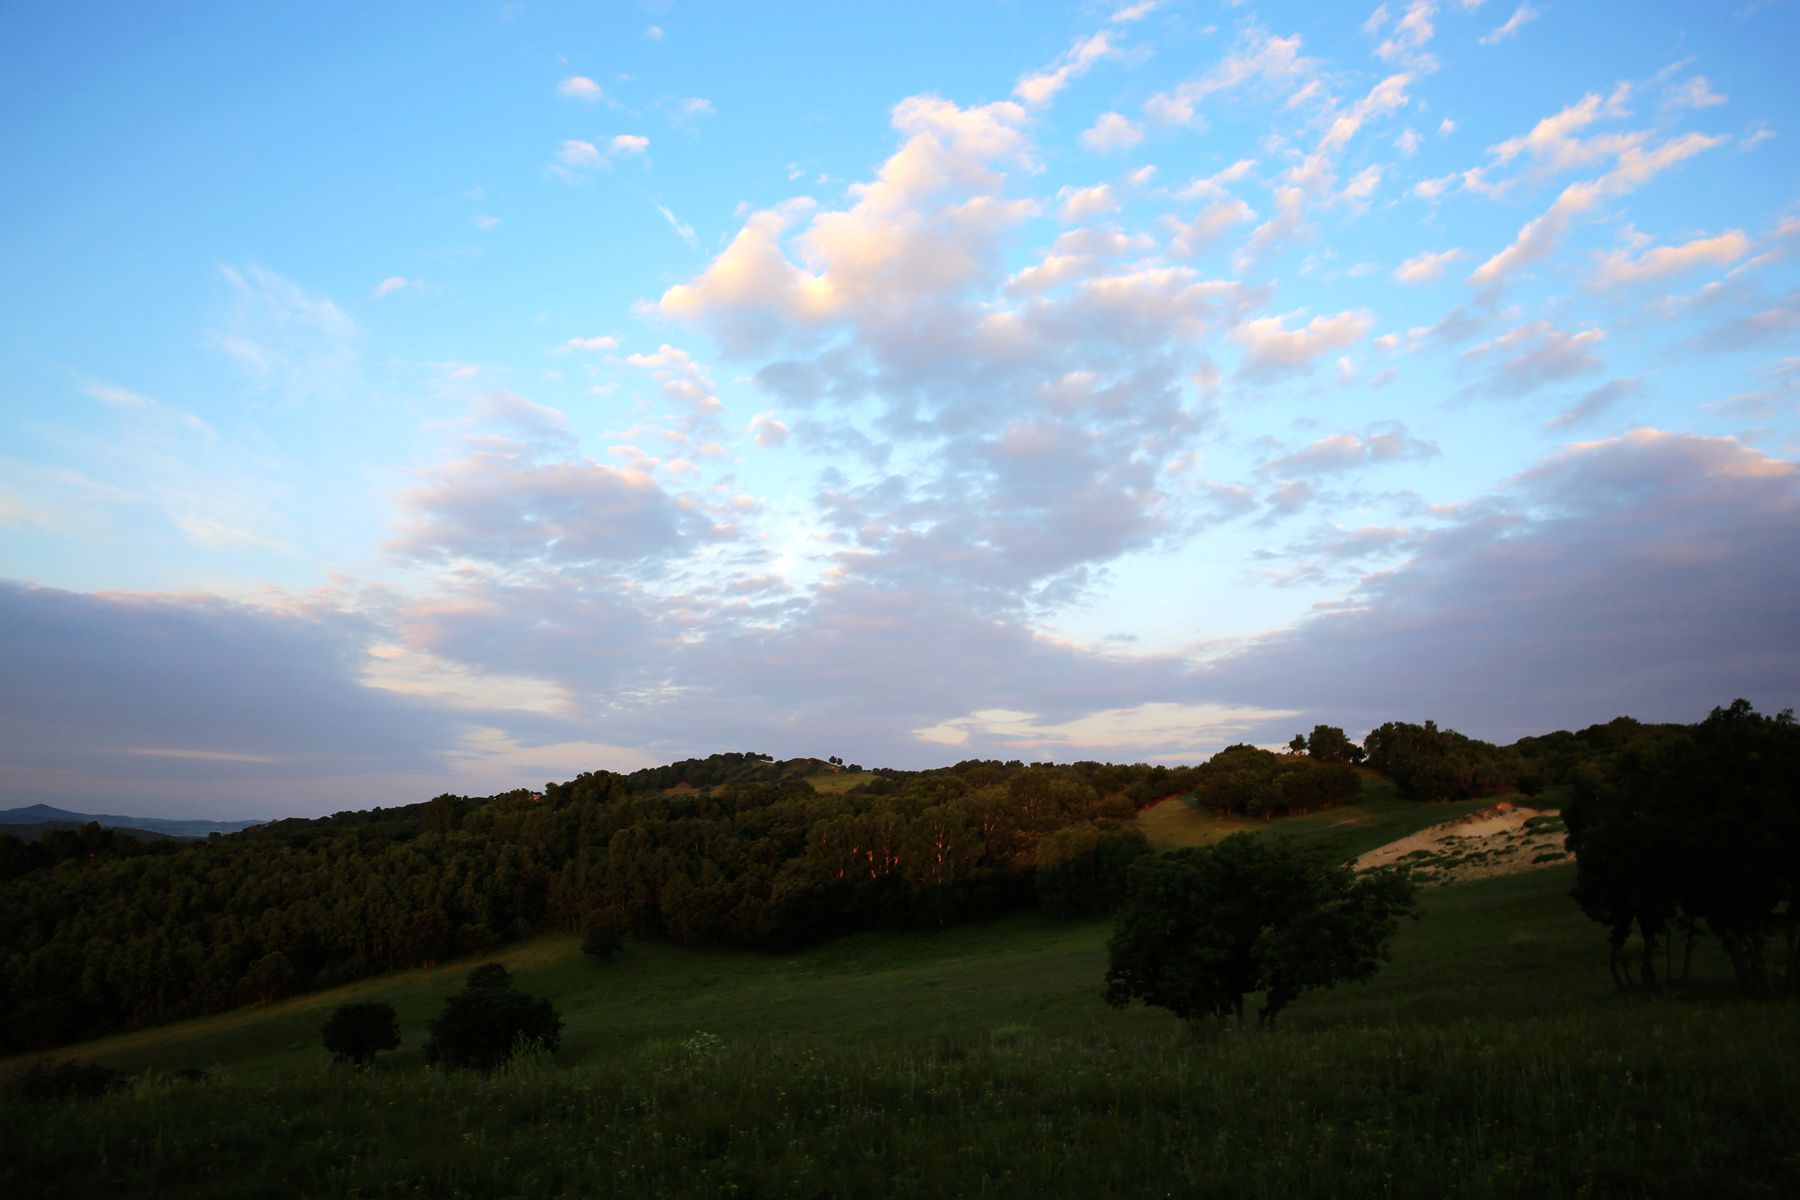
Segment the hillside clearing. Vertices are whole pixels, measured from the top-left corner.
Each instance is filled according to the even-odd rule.
[[[1358,871],[1397,864],[1410,868],[1422,882],[1444,884],[1545,869],[1573,861],[1563,844],[1565,829],[1557,813],[1502,801],[1438,824],[1365,853],[1355,861]]]

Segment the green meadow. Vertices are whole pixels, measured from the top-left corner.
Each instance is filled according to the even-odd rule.
[[[1420,918],[1402,927],[1390,962],[1372,981],[1303,996],[1273,1032],[1219,1027],[1195,1037],[1160,1009],[1110,1010],[1100,998],[1109,924],[1023,915],[947,930],[860,934],[785,956],[634,942],[606,965],[582,956],[573,936],[543,936],[495,954],[525,990],[552,997],[566,1023],[559,1053],[522,1058],[493,1078],[435,1072],[422,1065],[427,1023],[475,962],[397,974],[281,1003],[95,1041],[65,1054],[132,1073],[128,1090],[96,1101],[0,1105],[12,1137],[0,1176],[6,1195],[429,1196],[1113,1196],[1784,1196],[1800,1176],[1800,1008],[1734,1000],[1723,960],[1703,944],[1689,986],[1650,1000],[1614,992],[1603,933],[1568,900],[1572,867],[1427,889]],[[1347,857],[1479,805],[1419,807],[1372,788],[1360,803],[1274,825]],[[404,1044],[366,1071],[330,1066],[318,1030],[334,1007],[351,999],[382,999],[399,1010]],[[1143,818],[1154,841],[1192,845],[1230,830],[1184,804]],[[174,1071],[201,1067],[204,1082],[180,1082]]]

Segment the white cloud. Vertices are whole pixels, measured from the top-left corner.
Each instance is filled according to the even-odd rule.
[[[1625,251],[1615,251],[1606,256],[1592,278],[1595,286],[1622,286],[1664,278],[1687,271],[1701,265],[1727,266],[1741,258],[1751,249],[1751,241],[1740,231],[1732,230],[1714,237],[1697,239],[1678,246],[1667,246],[1651,249],[1634,259]]]
[[[748,430],[758,446],[767,447],[779,446],[786,441],[790,433],[789,426],[784,423],[771,413],[759,413],[749,422]]]
[[[587,102],[595,102],[606,98],[603,89],[591,78],[577,75],[566,78],[557,85],[558,92],[566,97]]]
[[[1148,15],[1158,7],[1160,0],[1137,0],[1137,2],[1116,9],[1108,18],[1109,23],[1128,23],[1137,21]]]
[[[1144,141],[1144,134],[1141,126],[1116,112],[1109,112],[1102,115],[1095,124],[1080,135],[1081,143],[1090,150],[1099,153],[1107,153],[1131,148]]]
[[[655,207],[673,231],[692,249],[698,249],[699,244],[697,235],[691,225],[682,221],[664,204],[656,203]]]
[[[1480,39],[1482,45],[1493,45],[1515,36],[1524,25],[1541,14],[1543,10],[1521,3],[1504,23],[1489,32]]]
[[[1184,200],[1222,198],[1228,196],[1227,185],[1245,179],[1255,167],[1255,160],[1241,159],[1208,177],[1193,180],[1177,191],[1177,197]]]
[[[1176,233],[1170,244],[1170,252],[1180,258],[1189,258],[1210,246],[1233,226],[1256,219],[1256,213],[1242,200],[1233,198],[1214,202],[1199,213],[1192,222],[1184,225],[1174,221]]]
[[[1231,53],[1216,67],[1201,78],[1185,82],[1172,89],[1152,96],[1145,104],[1145,112],[1155,120],[1173,124],[1190,124],[1196,119],[1200,103],[1214,94],[1257,82],[1272,85],[1292,84],[1309,76],[1316,68],[1316,62],[1301,55],[1301,36],[1275,37],[1252,25],[1245,30]]]
[[[557,160],[570,167],[592,167],[600,164],[605,160],[597,147],[590,142],[578,139],[568,139],[561,144],[556,152]]]
[[[1393,276],[1397,281],[1408,284],[1432,283],[1441,277],[1446,266],[1467,257],[1465,252],[1458,247],[1443,251],[1423,253],[1407,260],[1394,270]]]
[[[416,282],[401,276],[391,276],[384,279],[372,289],[369,299],[373,301],[378,301],[416,284]]]
[[[1046,103],[1073,80],[1085,74],[1097,63],[1118,53],[1111,43],[1111,35],[1103,31],[1078,40],[1050,66],[1021,78],[1014,89],[1014,94],[1030,106],[1037,107]]]
[[[566,351],[577,351],[593,353],[606,352],[616,349],[618,345],[617,338],[607,335],[569,338],[562,348]]]
[[[1437,9],[1436,0],[1411,0],[1404,14],[1395,25],[1393,34],[1376,47],[1376,55],[1385,61],[1397,60],[1414,64],[1428,70],[1433,63],[1424,49],[1436,33],[1432,21]]]
[[[1295,313],[1246,321],[1235,328],[1231,335],[1246,351],[1241,370],[1247,377],[1267,379],[1290,373],[1309,371],[1316,360],[1361,340],[1373,325],[1373,317],[1365,311],[1344,311],[1329,317],[1321,316],[1290,330],[1285,324]]]
[[[1605,335],[1601,330],[1592,328],[1569,334],[1545,320],[1537,320],[1514,328],[1463,353],[1464,361],[1474,364],[1492,363],[1492,372],[1485,391],[1504,398],[1522,395],[1553,382],[1600,369],[1600,363],[1594,354]]]
[[[1006,709],[983,710],[913,731],[918,740],[938,746],[967,746],[974,736],[989,744],[1016,750],[1054,749],[1058,760],[1077,759],[1095,754],[1198,758],[1208,749],[1237,739],[1244,731],[1266,723],[1292,719],[1299,710],[1247,708],[1223,705],[1153,702],[1125,708],[1106,709],[1063,721],[1048,721],[1040,714]]]
[[[652,42],[659,42],[663,40],[665,36],[665,32],[662,27],[655,25],[651,25],[645,28],[643,36],[648,40]]]
[[[1664,170],[1728,139],[1694,132],[1666,141],[1649,152],[1634,145],[1624,148],[1612,169],[1598,179],[1568,185],[1544,214],[1523,226],[1511,245],[1489,258],[1468,277],[1469,284],[1482,287],[1499,284],[1531,264],[1542,261],[1552,254],[1577,215],[1584,213],[1606,198],[1630,192]]]
[[[471,219],[471,223],[479,230],[483,232],[490,232],[499,227],[502,223],[500,218],[496,216],[483,214]]]
[[[1697,75],[1670,89],[1665,103],[1672,108],[1686,108],[1701,109],[1727,104],[1727,98],[1712,89],[1705,76]]]
[[[609,144],[609,149],[613,154],[622,155],[636,155],[644,153],[649,147],[649,138],[639,135],[620,134],[613,137]]]
[[[1065,187],[1059,190],[1058,199],[1062,202],[1059,215],[1065,223],[1081,222],[1117,209],[1119,203],[1110,186],[1102,184],[1088,187]]]

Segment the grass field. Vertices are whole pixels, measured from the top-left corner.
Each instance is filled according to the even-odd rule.
[[[524,989],[553,997],[566,1023],[561,1053],[488,1079],[428,1072],[419,1053],[428,1021],[473,963],[388,977],[294,1001],[90,1043],[71,1054],[138,1073],[130,1092],[88,1103],[0,1104],[0,1121],[26,1132],[0,1160],[3,1194],[579,1196],[660,1195],[1783,1196],[1800,1173],[1800,1009],[1732,1001],[1719,956],[1703,946],[1690,991],[1650,1001],[1616,995],[1607,972],[1605,937],[1568,899],[1572,867],[1433,889],[1375,980],[1302,997],[1273,1034],[1226,1029],[1195,1039],[1161,1010],[1111,1010],[1100,1001],[1107,924],[1057,924],[1033,913],[946,931],[861,935],[781,957],[635,942],[609,965],[583,958],[572,937],[542,937],[499,954]],[[1411,806],[1377,793],[1355,806],[1278,824],[1345,857],[1464,810]],[[317,1030],[332,1009],[351,998],[388,1000],[400,1011],[404,1046],[365,1072],[327,1066]],[[181,1085],[162,1072],[205,1067],[208,1082]]]

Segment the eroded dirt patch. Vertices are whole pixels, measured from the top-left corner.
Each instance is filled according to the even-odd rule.
[[[1553,866],[1572,859],[1562,845],[1566,831],[1558,812],[1501,802],[1439,824],[1363,854],[1354,865],[1359,870],[1396,864],[1409,867],[1422,883],[1444,883],[1518,873]]]

